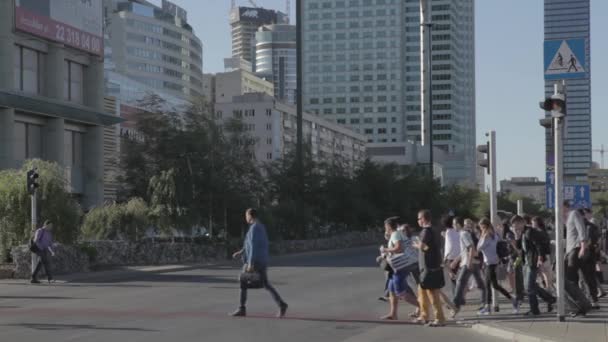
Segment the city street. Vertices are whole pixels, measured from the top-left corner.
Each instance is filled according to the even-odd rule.
[[[4,280],[0,282],[0,335],[3,341],[146,341],[312,341],[318,342],[341,341],[356,342],[420,340],[429,341],[488,341],[488,337],[483,336],[466,327],[454,325],[443,328],[429,328],[403,322],[395,323],[381,323],[378,319],[387,309],[387,304],[376,300],[382,292],[383,274],[374,264],[375,247],[340,251],[287,256],[272,259],[271,280],[290,305],[287,319],[279,320],[274,318],[275,308],[267,292],[262,290],[250,291],[248,310],[249,317],[237,319],[228,317],[227,313],[236,308],[238,301],[237,264],[186,269],[180,271],[159,273],[135,271],[111,272],[87,275],[78,279],[34,286],[21,281]],[[412,307],[402,306],[401,319],[405,320]]]

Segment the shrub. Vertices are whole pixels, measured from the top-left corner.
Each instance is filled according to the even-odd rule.
[[[125,203],[108,205],[96,208],[92,210],[85,216],[82,228],[82,234],[85,239],[108,240],[127,240],[134,241],[139,239],[145,234],[145,230],[150,226],[150,211],[145,201],[139,198],[134,198]]]

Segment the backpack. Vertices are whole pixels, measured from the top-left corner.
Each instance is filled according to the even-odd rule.
[[[472,238],[474,248],[477,249],[478,243],[479,243],[479,239],[475,233],[473,232],[469,232]],[[475,258],[473,259],[483,260],[483,255],[481,251],[477,251],[477,255],[473,257]]]
[[[511,253],[510,254],[509,242],[502,240],[497,241],[496,250],[497,256],[501,259],[507,258],[509,257]]]
[[[537,239],[534,243],[538,244],[540,250],[543,256],[546,256],[551,255],[551,244],[549,234],[545,231],[537,231],[536,237]]]
[[[601,234],[600,230],[598,226],[590,222],[586,222],[586,227],[588,231],[588,237],[592,244],[597,244],[601,238]]]

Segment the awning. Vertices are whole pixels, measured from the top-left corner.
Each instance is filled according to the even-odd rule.
[[[0,107],[6,107],[11,108],[28,113],[34,113],[42,116],[62,118],[73,121],[91,125],[104,126],[109,126],[123,122],[125,120],[117,116],[111,115],[104,112],[100,112],[88,107],[72,103],[39,96],[4,90],[0,90]]]

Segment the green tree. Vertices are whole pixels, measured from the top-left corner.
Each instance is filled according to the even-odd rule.
[[[151,224],[150,217],[150,211],[147,204],[141,198],[133,198],[127,202],[107,205],[95,208],[85,215],[82,227],[82,234],[85,240],[125,240],[136,241],[143,237],[146,230]]]

